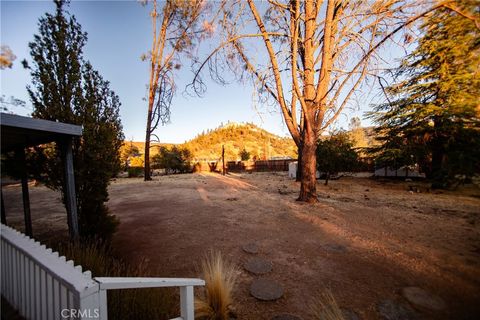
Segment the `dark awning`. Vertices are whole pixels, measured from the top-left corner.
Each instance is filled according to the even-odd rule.
[[[82,126],[75,125],[58,122],[32,118],[4,113],[0,113],[1,135],[1,151],[4,152],[12,151],[16,148],[35,146],[41,144],[60,140],[67,137],[78,136],[82,136]]]

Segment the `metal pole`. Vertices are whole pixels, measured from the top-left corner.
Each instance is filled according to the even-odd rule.
[[[226,168],[225,167],[225,149],[223,144],[222,146],[222,167],[223,171],[222,169],[222,174],[225,175]]]

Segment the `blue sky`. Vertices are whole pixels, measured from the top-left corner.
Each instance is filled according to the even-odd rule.
[[[140,60],[140,56],[148,50],[151,44],[151,22],[149,18],[149,9],[134,1],[72,1],[68,10],[75,15],[83,30],[88,33],[88,41],[84,49],[85,56],[102,75],[105,79],[110,81],[112,89],[119,95],[122,105],[120,110],[126,140],[143,141],[147,104],[143,99],[146,95],[148,79],[148,64]],[[218,85],[211,81],[207,81],[208,91],[201,99],[182,94],[185,86],[192,76],[187,67],[180,72],[177,82],[178,89],[172,105],[171,123],[159,128],[157,132],[162,142],[180,143],[190,139],[204,130],[214,128],[229,121],[244,122],[252,122],[269,131],[282,136],[287,136],[288,132],[283,122],[280,112],[275,107],[259,106],[255,107],[252,98],[252,87],[235,83],[225,86]],[[17,57],[12,68],[1,71],[1,94],[8,97],[12,95],[27,102],[27,108],[14,108],[10,111],[27,116],[31,111],[31,106],[25,86],[31,82],[29,72],[23,68],[20,62],[24,59],[29,60],[28,42],[33,40],[33,36],[38,30],[38,19],[46,12],[53,12],[55,7],[52,1],[9,1],[1,0],[1,44],[9,46]],[[339,125],[345,124],[347,119],[355,115],[361,116],[366,107],[361,105],[361,110],[347,112],[348,116],[341,117]]]

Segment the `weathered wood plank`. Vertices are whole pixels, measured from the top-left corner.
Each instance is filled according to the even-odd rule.
[[[15,150],[15,155],[17,160],[22,168],[21,182],[23,206],[24,212],[25,234],[28,236],[32,237],[33,234],[32,231],[31,213],[30,206],[29,192],[28,183],[28,174],[26,168],[25,150],[22,148],[18,148],[20,149]]]
[[[108,290],[117,289],[143,288],[164,287],[174,287],[197,286],[201,286],[205,285],[205,281],[201,279],[189,278],[157,278],[135,277],[96,277],[95,280],[100,283],[100,289],[104,289]]]
[[[187,286],[185,287],[180,287],[180,305],[181,315],[182,319],[189,320],[194,320],[194,299],[193,286]]]
[[[70,236],[73,241],[78,241],[79,237],[77,206],[75,188],[75,181],[73,164],[72,143],[71,137],[61,142],[61,151],[64,165],[65,175],[65,202],[67,213],[67,218],[69,229]]]
[[[1,125],[8,127],[22,128],[32,130],[42,131],[75,136],[82,136],[82,126],[74,125],[65,123],[33,118],[16,115],[11,114],[1,113]]]

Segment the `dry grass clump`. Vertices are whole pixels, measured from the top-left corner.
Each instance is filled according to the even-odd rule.
[[[329,290],[325,290],[318,294],[314,299],[310,305],[311,312],[313,316],[313,319],[318,320],[343,320],[345,319],[341,310],[332,294]]]
[[[169,319],[176,312],[177,304],[175,300],[175,292],[168,288],[158,288],[150,289],[144,288],[142,289],[114,290],[108,291],[108,316],[112,319]],[[60,247],[61,254],[74,261],[76,265],[81,265],[84,270],[91,270],[92,276],[103,277],[152,277],[152,272],[148,267],[147,263],[143,262],[133,265],[115,257],[108,246],[99,241],[88,241],[83,243],[77,244],[69,243]]]
[[[197,319],[208,320],[227,320],[231,318],[233,314],[232,308],[233,304],[232,295],[236,281],[237,275],[237,269],[234,264],[227,262],[219,252],[212,252],[203,259],[201,266],[203,279],[206,281],[204,296],[195,300],[195,314]]]

